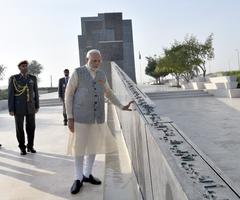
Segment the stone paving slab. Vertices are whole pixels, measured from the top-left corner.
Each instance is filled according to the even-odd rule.
[[[240,161],[239,157],[240,153],[240,136],[239,132],[240,128],[240,99],[219,99],[212,97],[205,97],[203,98],[165,99],[159,100],[155,100],[157,113],[163,116],[167,116],[189,137],[192,142],[198,146],[203,153],[207,155],[214,164],[233,182],[235,187],[240,191]]]
[[[58,92],[51,92],[53,93],[49,93],[41,94],[39,96],[40,100],[43,99],[54,99],[58,98]]]

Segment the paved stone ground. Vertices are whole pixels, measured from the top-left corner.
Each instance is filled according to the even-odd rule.
[[[70,195],[70,187],[74,179],[73,172],[73,161],[72,157],[66,155],[67,137],[69,133],[66,126],[63,126],[62,121],[61,107],[48,107],[44,108],[41,108],[36,117],[37,126],[36,130],[35,147],[38,152],[35,154],[28,154],[25,156],[20,156],[15,134],[14,118],[8,115],[6,110],[0,112],[0,142],[3,146],[0,150],[0,200],[33,200],[70,199],[93,199],[103,199],[103,184],[100,186],[94,186],[89,184],[85,184],[80,193],[75,196]],[[104,176],[105,160],[105,156],[98,155],[94,167],[94,174],[102,180]]]
[[[63,125],[62,106],[56,106],[54,107],[41,107],[36,116],[36,122],[35,147],[38,153],[34,154],[29,153],[25,156],[20,155],[17,142],[15,135],[15,129],[14,118],[8,114],[7,110],[0,111],[0,142],[3,146],[0,150],[0,200],[51,200],[70,199],[93,200],[110,200],[141,199],[137,186],[136,179],[132,171],[131,164],[127,152],[125,143],[119,127],[118,120],[113,108],[109,109],[108,115],[110,127],[116,137],[119,151],[107,155],[105,160],[105,155],[97,155],[93,170],[93,174],[102,180],[102,185],[96,186],[85,183],[79,194],[75,195],[70,195],[70,188],[74,179],[73,170],[74,165],[72,157],[66,155],[66,150],[69,132],[67,127]],[[46,94],[41,95],[41,99],[50,99],[57,98],[57,93]]]
[[[173,99],[155,100],[157,107],[157,112],[162,116],[166,116],[172,119],[177,126],[200,148],[202,152],[206,154],[223,173],[232,180],[239,192],[240,190],[240,157],[239,159],[240,151],[240,99],[219,99],[212,97],[202,97],[200,98],[183,98]]]

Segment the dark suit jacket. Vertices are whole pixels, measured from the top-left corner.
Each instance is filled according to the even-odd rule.
[[[39,108],[39,98],[37,82],[37,78],[35,76],[28,74],[25,79],[21,74],[17,74],[10,77],[9,81],[8,92],[8,104],[9,112],[14,112],[15,114],[16,115],[21,114],[25,115],[26,114],[34,114],[37,108],[38,110]],[[20,89],[21,91],[21,88],[16,87],[15,87],[17,83],[17,86],[23,86],[27,85],[28,90],[27,92],[27,88],[21,95]],[[15,81],[15,85],[14,87],[14,83]]]
[[[65,91],[67,84],[65,78],[65,77],[61,78],[59,80],[58,88],[58,92],[59,98],[63,99],[64,100]]]

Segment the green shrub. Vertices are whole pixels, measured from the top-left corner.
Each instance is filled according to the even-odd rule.
[[[7,89],[3,90],[0,90],[0,100],[7,99],[8,97],[8,93]]]

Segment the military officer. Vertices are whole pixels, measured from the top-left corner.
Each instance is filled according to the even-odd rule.
[[[64,71],[64,77],[59,79],[58,90],[59,99],[62,101],[63,105],[63,112],[64,124],[66,127],[67,123],[67,117],[65,105],[65,91],[69,78],[69,71],[70,70],[66,69]]]
[[[17,139],[19,144],[20,152],[21,155],[27,155],[26,148],[27,146],[27,151],[32,153],[36,153],[36,151],[33,146],[34,146],[35,122],[35,113],[37,113],[39,109],[39,98],[38,91],[37,80],[36,76],[28,74],[28,61],[24,60],[19,63],[18,67],[21,73],[11,76],[9,80],[8,93],[8,102],[9,114],[15,118],[16,134]],[[25,140],[24,127],[23,129],[24,123],[24,117],[26,121],[27,144],[25,147]]]

